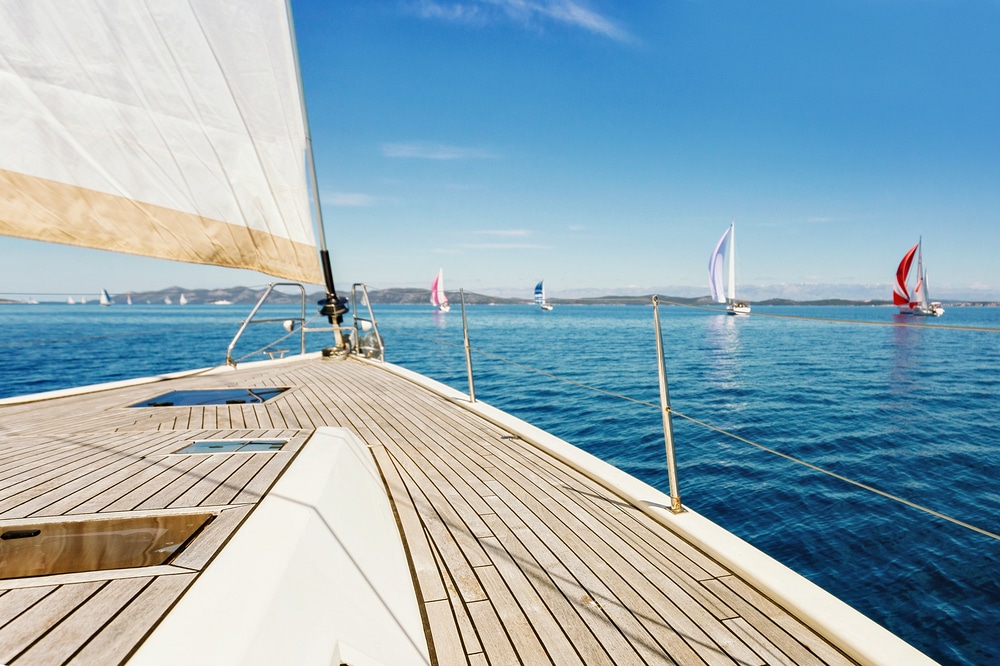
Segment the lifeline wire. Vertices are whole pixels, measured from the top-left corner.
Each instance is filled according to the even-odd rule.
[[[1000,333],[1000,328],[988,327],[960,326],[943,324],[936,324],[930,325],[922,323],[886,322],[842,319],[819,317],[812,317],[800,315],[786,315],[771,313],[752,312],[743,316],[762,317],[819,322],[838,323],[874,326],[904,327],[919,328],[927,330],[937,329],[991,332]],[[658,303],[706,311],[717,314],[723,314],[726,312],[717,308],[660,299]]]
[[[77,342],[83,340],[90,340],[111,339],[172,333],[180,331],[203,330],[209,328],[231,328],[237,326],[239,322],[235,323],[202,325],[187,327],[177,327],[166,329],[115,334],[86,336],[77,336],[70,338],[36,340],[0,342],[0,346],[14,346],[71,342]]]
[[[1000,540],[1000,535],[952,517],[932,509],[858,481],[763,445],[670,408],[670,413],[695,424],[777,456],[888,499],[892,500],[993,539]],[[501,362],[521,368],[537,374],[611,397],[660,410],[660,405],[589,385],[520,363],[486,351],[472,347],[471,350]],[[457,347],[465,346],[445,341],[428,338],[395,329],[396,332],[426,341]],[[829,320],[847,323],[859,323],[849,320]]]

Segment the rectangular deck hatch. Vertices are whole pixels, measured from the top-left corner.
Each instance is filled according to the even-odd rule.
[[[202,406],[234,404],[260,404],[286,391],[288,387],[261,387],[259,388],[235,388],[171,391],[146,401],[130,405],[132,407]]]
[[[164,564],[179,551],[213,517],[214,513],[179,514],[173,513],[149,516],[97,518],[56,522],[26,522],[0,527],[0,579],[140,567]]]
[[[179,455],[186,454],[229,453],[240,452],[244,453],[257,452],[277,451],[281,450],[287,440],[253,439],[245,440],[198,440],[174,453]]]

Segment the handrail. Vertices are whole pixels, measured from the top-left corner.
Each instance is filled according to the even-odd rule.
[[[270,283],[246,319],[242,322],[240,328],[229,345],[226,352],[226,364],[236,368],[237,361],[233,359],[232,352],[235,346],[249,325],[253,324],[283,322],[292,322],[291,328],[286,328],[291,335],[295,328],[295,322],[297,322],[300,334],[300,353],[305,354],[306,349],[305,336],[306,330],[305,326],[306,320],[306,294],[305,287],[300,283],[282,282],[278,283]],[[301,293],[301,314],[300,318],[282,319],[269,319],[253,320],[263,304],[277,286],[297,287]],[[264,353],[268,347],[264,347],[260,352]],[[289,335],[279,338],[283,340]]]
[[[351,290],[351,301],[354,307],[353,320],[354,329],[353,334],[353,348],[356,355],[377,360],[384,362],[384,345],[369,299],[366,284],[362,283],[353,283]],[[360,287],[362,297],[361,301],[367,309],[368,317],[359,316],[359,301],[356,295]],[[365,324],[370,325],[371,333],[366,335],[361,332],[366,329]]]

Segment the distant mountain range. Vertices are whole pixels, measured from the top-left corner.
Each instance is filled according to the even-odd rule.
[[[164,304],[179,305],[182,295],[188,304],[219,304],[254,305],[264,292],[264,288],[237,287],[217,289],[186,289],[175,286],[160,290],[130,293],[134,304]],[[557,305],[649,305],[652,292],[628,293],[557,298],[549,298],[550,302]],[[751,298],[752,305],[783,306],[805,305],[814,306],[879,306],[892,305],[888,299],[863,299],[823,298],[810,299],[770,298],[756,301]],[[430,306],[428,289],[417,288],[391,288],[379,290],[368,290],[372,304],[409,304]],[[516,297],[464,292],[467,305],[503,305],[528,304],[532,302],[531,297]],[[664,304],[675,303],[685,305],[714,305],[708,296],[668,296],[661,293],[660,300]],[[272,293],[267,302],[281,304],[299,303],[300,295],[292,290]],[[943,301],[946,305],[999,306],[1000,302],[986,301],[962,301]],[[325,293],[317,291],[306,295],[310,306],[325,297]],[[449,291],[448,295],[454,307],[458,305],[460,298],[458,291]],[[124,304],[128,295],[123,293],[113,295],[115,304]],[[0,299],[0,304],[26,302],[12,299]],[[96,304],[96,299],[91,299],[90,304]],[[341,296],[350,296],[347,291]]]

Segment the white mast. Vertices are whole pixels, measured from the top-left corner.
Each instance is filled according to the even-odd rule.
[[[730,227],[729,250],[728,285],[728,295],[730,302],[735,301],[735,250],[734,221]]]

